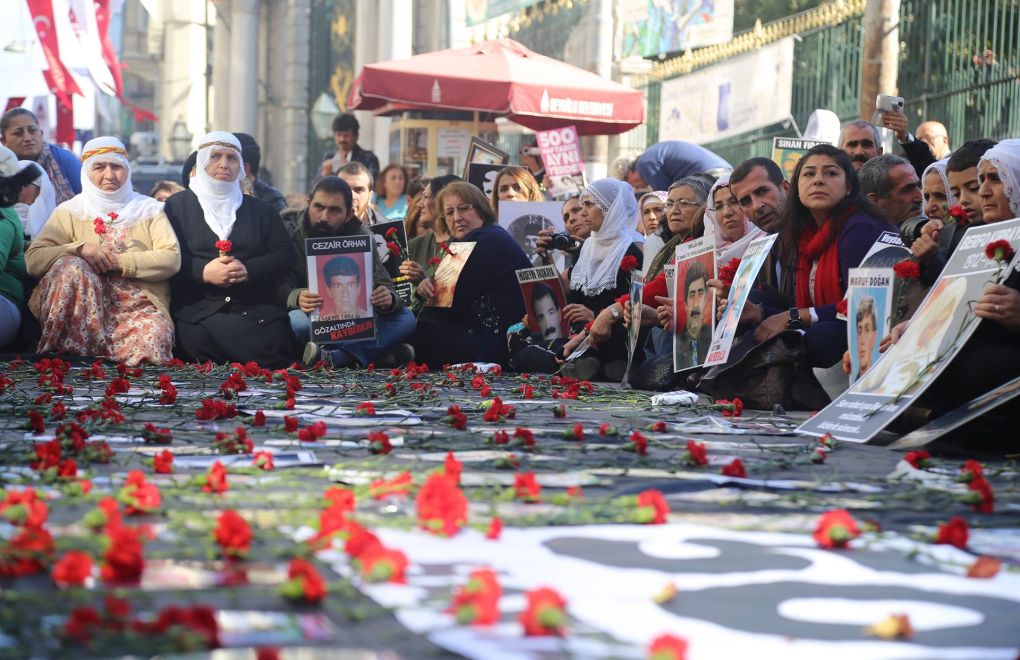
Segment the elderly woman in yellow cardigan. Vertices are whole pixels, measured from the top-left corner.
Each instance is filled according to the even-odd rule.
[[[146,361],[158,364],[171,360],[174,343],[174,327],[169,312],[170,295],[169,278],[179,271],[181,261],[178,241],[163,211],[163,204],[132,191],[129,163],[124,145],[113,137],[99,137],[87,142],[83,150],[82,193],[58,206],[26,252],[28,274],[41,280],[29,302],[29,308],[42,325],[39,353],[53,352],[102,357],[133,365]]]

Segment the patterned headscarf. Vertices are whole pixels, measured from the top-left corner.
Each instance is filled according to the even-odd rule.
[[[105,136],[95,138],[84,145],[82,156],[81,180],[82,192],[60,206],[82,221],[92,222],[96,218],[102,218],[105,222],[122,226],[129,226],[162,212],[163,204],[147,196],[134,192],[132,185],[130,164],[125,147],[117,138]],[[117,162],[127,170],[126,181],[116,191],[104,191],[92,182],[89,175],[94,165],[101,162]]]
[[[957,204],[957,200],[951,191],[946,172],[948,161],[948,157],[947,158],[934,162],[927,166],[922,175],[921,179],[922,187],[926,178],[931,171],[937,172],[943,184],[947,203],[950,208]]]

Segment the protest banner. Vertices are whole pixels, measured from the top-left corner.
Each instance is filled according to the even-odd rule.
[[[1020,243],[1020,219],[969,227],[935,284],[928,293],[897,343],[891,346],[862,378],[820,412],[799,427],[798,431],[812,435],[830,434],[839,440],[866,443],[915,401],[946,367],[978,327],[980,319],[972,313],[972,303],[980,297],[988,283],[1000,283],[1010,271],[1009,265],[990,258],[985,250],[990,243],[1000,240],[1007,241],[1015,252]]]
[[[714,295],[707,285],[708,280],[716,278],[716,270],[714,244],[711,239],[703,237],[677,245],[675,254],[674,319],[674,372],[702,366],[709,351],[715,325],[715,302]]]
[[[552,265],[526,269],[518,269],[516,273],[526,307],[529,330],[536,335],[540,343],[546,344],[551,341],[569,337],[569,324],[560,312],[566,304],[566,299],[558,272]]]
[[[553,197],[559,199],[572,194],[577,194],[585,187],[584,162],[576,129],[573,125],[536,133],[537,144],[540,151],[545,174],[548,180],[539,183],[545,183],[547,192]]]
[[[434,287],[434,295],[426,304],[427,306],[447,308],[452,307],[457,283],[461,273],[475,247],[476,242],[452,242],[447,245],[433,277]]]
[[[724,309],[715,330],[704,366],[711,366],[725,363],[728,359],[743,308],[759,271],[764,263],[777,237],[777,234],[768,234],[751,241],[744,253],[729,291]]]
[[[373,240],[369,234],[306,239],[308,290],[324,299],[323,304],[310,315],[312,341],[321,344],[330,344],[375,340],[376,334],[371,297],[373,278],[372,258]]]
[[[883,338],[889,333],[892,310],[894,275],[892,269],[883,268],[879,269],[861,268],[849,270],[847,329],[851,368],[850,383],[856,382],[880,358],[879,347]]]
[[[795,169],[798,162],[809,149],[820,144],[832,144],[826,141],[799,138],[778,137],[773,138],[772,159],[783,171],[785,180],[791,180]]]
[[[495,187],[498,174],[505,166],[501,164],[473,163],[469,163],[467,167],[467,181],[481,190],[487,199],[491,199]]]
[[[542,257],[537,251],[538,233],[544,229],[551,229],[554,233],[565,232],[565,226],[561,213],[561,204],[557,202],[534,202],[500,201],[498,205],[498,222],[513,238],[525,253],[533,266],[545,265]],[[562,271],[565,267],[565,254],[559,250],[551,250],[558,270]]]
[[[368,227],[373,235],[375,251],[381,263],[394,283],[394,291],[407,307],[413,303],[414,286],[405,276],[401,275],[399,268],[401,263],[408,259],[406,231],[402,220],[395,220],[388,222],[379,223]]]

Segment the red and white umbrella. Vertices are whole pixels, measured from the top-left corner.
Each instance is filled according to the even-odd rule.
[[[623,133],[644,122],[644,93],[588,71],[539,54],[510,39],[499,39],[461,48],[430,52],[404,59],[366,65],[355,81],[347,102],[351,109],[374,110],[381,114],[411,109],[451,109],[496,114],[534,130],[546,130],[574,124],[581,135],[606,135]]]

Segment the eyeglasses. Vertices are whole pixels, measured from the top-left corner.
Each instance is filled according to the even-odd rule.
[[[740,204],[735,200],[733,201],[728,201],[717,204],[713,206],[713,209],[717,214],[720,213],[727,207],[736,209],[740,209]]]
[[[459,213],[462,216],[475,208],[472,205],[464,203],[455,207],[444,209],[444,213],[445,217],[450,218],[454,217],[455,213]]]
[[[701,207],[702,203],[693,200],[681,199],[678,200],[667,200],[665,203],[664,208],[668,211],[677,206]]]

